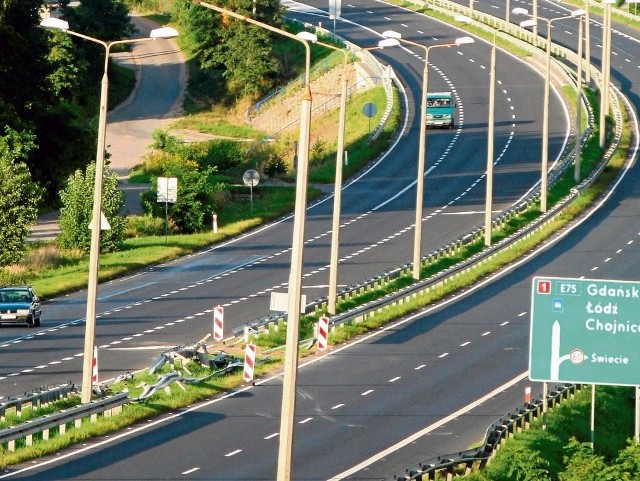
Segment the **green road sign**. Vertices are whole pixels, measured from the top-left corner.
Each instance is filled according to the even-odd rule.
[[[544,277],[534,277],[532,292],[529,368],[531,380],[541,381],[640,386],[640,282]]]

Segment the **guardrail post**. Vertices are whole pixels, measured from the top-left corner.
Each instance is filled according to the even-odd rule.
[[[471,474],[473,464],[473,460],[468,460],[465,464],[465,475],[467,475]]]

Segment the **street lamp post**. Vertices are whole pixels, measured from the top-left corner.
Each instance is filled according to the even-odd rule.
[[[492,217],[493,175],[494,153],[495,109],[495,94],[496,72],[496,42],[497,34],[501,29],[496,29],[493,33],[493,38],[490,63],[490,86],[489,99],[488,132],[486,170],[485,222],[485,233],[484,231],[485,246],[491,246],[492,240]]]
[[[329,276],[329,288],[327,309],[330,314],[336,314],[338,266],[339,244],[339,232],[341,209],[341,196],[343,172],[344,142],[346,111],[347,87],[347,71],[349,54],[348,50],[339,48],[323,42],[318,41],[316,35],[306,31],[302,31],[297,34],[300,37],[329,49],[343,53],[343,67],[341,83],[340,102],[337,145],[336,164],[334,186],[334,195],[332,225],[332,231]]]
[[[585,78],[587,85],[589,85],[591,81],[591,61],[590,26],[590,17],[589,0],[584,0],[584,8],[585,12],[584,21],[585,22],[584,29],[584,49],[585,47],[584,58],[586,59]]]
[[[577,184],[580,180],[581,160],[581,124],[582,102],[582,78],[583,44],[583,24],[585,19],[581,17],[579,19],[578,61],[577,70],[577,94],[576,117],[576,135],[574,155],[574,180]],[[589,68],[587,63],[587,70]]]
[[[430,50],[434,48],[450,47],[473,43],[474,39],[470,37],[461,37],[450,43],[436,44],[428,46],[402,38],[400,33],[389,30],[382,33],[383,37],[391,39],[396,39],[400,42],[412,45],[423,49],[425,57],[424,62],[421,99],[421,118],[418,161],[417,183],[414,240],[413,265],[413,277],[415,281],[420,279],[421,250],[422,234],[422,222],[424,187],[424,179],[426,148],[426,115],[428,84],[428,59]]]
[[[337,147],[335,176],[334,183],[334,195],[331,244],[330,261],[329,286],[328,305],[328,312],[331,314],[336,314],[339,246],[339,235],[341,208],[341,197],[343,170],[344,141],[346,114],[347,80],[348,52],[343,49],[338,49],[328,44],[317,42],[321,45],[338,50],[342,51],[344,58],[342,78],[341,83],[340,106]]]
[[[67,22],[57,18],[49,17],[41,21],[40,25],[45,28],[59,30],[71,35],[102,45],[105,49],[104,71],[101,84],[97,146],[92,217],[90,226],[91,230],[90,254],[87,299],[82,385],[81,402],[86,403],[91,401],[92,387],[92,364],[95,339],[96,309],[101,227],[102,193],[106,128],[108,89],[108,70],[110,50],[113,45],[133,43],[155,40],[159,38],[175,38],[179,33],[171,27],[164,27],[150,31],[150,36],[146,38],[130,39],[107,42],[70,30]]]
[[[538,17],[539,20],[544,20],[547,24],[546,54],[545,69],[544,98],[543,103],[543,125],[541,181],[541,197],[540,208],[543,213],[547,212],[548,168],[549,121],[550,78],[551,40],[551,31],[552,23],[558,20],[582,17],[585,13],[583,9],[572,11],[570,15],[549,19],[542,17]],[[524,20],[520,24],[521,27],[534,27],[538,24],[535,19]],[[511,12],[518,15],[529,15],[527,10],[523,8],[516,8]]]
[[[601,2],[605,5],[604,12],[603,27],[602,50],[602,64],[600,96],[599,138],[599,147],[604,150],[606,139],[606,119],[609,109],[610,62],[611,60],[611,11],[612,5],[616,0],[604,0]]]
[[[488,126],[487,154],[486,159],[486,184],[485,203],[484,236],[485,246],[491,246],[492,240],[492,212],[493,180],[494,148],[495,114],[495,95],[496,73],[496,42],[498,32],[503,31],[507,27],[504,27],[493,30],[493,37],[490,61],[490,89],[489,93]],[[454,18],[458,21],[468,24],[472,23],[472,19],[463,15]]]
[[[287,323],[283,384],[282,409],[279,445],[277,481],[288,481],[291,475],[296,386],[299,347],[298,345],[301,304],[301,293],[304,235],[307,193],[307,179],[312,96],[309,84],[310,64],[310,49],[308,41],[304,36],[299,36],[215,5],[198,0],[192,2],[207,8],[287,37],[302,43],[305,49],[305,81],[304,92],[301,102],[301,110],[296,179],[296,195],[294,213],[291,265],[288,287]]]

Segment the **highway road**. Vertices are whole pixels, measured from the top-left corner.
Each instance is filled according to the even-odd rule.
[[[232,241],[217,245],[192,256],[146,269],[130,277],[101,285],[98,291],[97,345],[99,349],[101,380],[148,366],[157,353],[172,346],[196,341],[211,330],[213,305],[224,305],[227,331],[267,313],[271,291],[285,291],[288,277],[292,218],[284,218]],[[414,109],[418,103],[423,60],[413,51],[398,48],[379,52],[381,60],[391,64],[407,86],[408,119],[392,150],[349,183],[343,193],[339,284],[354,284],[411,259],[417,136],[418,128]],[[488,93],[488,44],[480,42],[460,49],[439,49],[430,59],[435,68],[430,81],[431,88],[456,90],[461,118],[457,130],[429,130],[423,246],[423,253],[439,247],[482,222],[486,100]],[[45,302],[42,328],[36,331],[19,328],[0,328],[0,395],[18,394],[36,386],[80,379],[86,292],[78,292]],[[506,54],[499,59],[503,71],[497,109],[496,153],[500,153],[495,180],[496,209],[504,209],[538,182],[539,137],[541,109],[536,99],[542,96],[542,78],[519,60]],[[379,39],[374,30],[411,28],[415,34],[436,42],[462,35],[460,30],[398,8],[375,2],[354,8],[350,23],[340,24],[340,34],[361,45],[374,45]],[[310,208],[307,221],[303,291],[311,299],[325,294],[327,288],[331,202],[327,198]],[[566,112],[556,95],[552,105],[552,159],[565,144],[569,129]]]
[[[614,197],[585,223],[523,265],[508,272],[497,280],[489,280],[464,294],[335,350],[328,356],[313,358],[300,369],[294,469],[295,479],[313,480],[349,476],[353,479],[384,479],[407,467],[407,455],[395,459],[392,451],[383,457],[376,456],[415,433],[432,427],[428,435],[416,439],[410,449],[422,453],[421,459],[467,447],[470,442],[478,439],[477,425],[472,437],[454,414],[467,411],[475,400],[517,378],[526,370],[530,276],[539,272],[549,275],[583,275],[587,270],[600,276],[630,276],[637,259],[636,172],[632,171],[620,186]],[[97,441],[82,451],[14,475],[28,479],[274,479],[280,394],[279,376],[240,389],[235,395],[216,400],[117,437]],[[194,265],[206,270],[209,252],[191,258],[189,267],[182,261],[158,269],[187,283]],[[140,300],[153,291],[154,285],[145,286],[144,273],[137,291],[125,294]],[[154,303],[164,303],[157,308],[173,309],[171,295],[141,305],[152,310]],[[197,298],[187,289],[180,291],[177,282],[165,286],[165,291]],[[494,403],[481,403],[485,410],[484,422]],[[185,318],[177,326],[183,327],[198,320]],[[225,256],[220,260],[231,268],[234,260]],[[434,427],[434,423],[451,417],[448,423]],[[494,408],[504,410],[504,404],[496,404]]]
[[[473,403],[492,391],[494,396],[526,371],[531,276],[536,275],[637,279],[639,230],[638,171],[634,164],[609,200],[582,224],[564,232],[556,244],[548,243],[523,262],[459,295],[378,331],[305,362],[300,371],[296,423],[294,479],[386,479],[402,471],[410,462],[461,449],[478,440],[478,425],[460,414],[470,410],[481,423],[494,408],[506,411],[504,401]],[[6,474],[18,479],[194,479],[247,480],[275,479],[281,383],[277,376],[240,389],[233,394],[140,426],[121,435],[98,440],[78,450]],[[189,266],[182,260],[158,269],[186,282],[193,270],[211,269],[207,259],[213,251],[191,257]],[[156,288],[145,284],[146,273],[139,276],[140,288],[128,293],[134,303]],[[171,295],[140,305],[151,310],[155,302],[170,310],[181,303]],[[174,280],[164,290],[197,299],[196,287],[179,290],[180,281]],[[392,449],[414,433],[427,432],[410,443],[411,456]],[[401,23],[417,22],[415,15],[405,12],[406,18],[393,19]],[[616,48],[628,48],[626,37],[615,37]],[[198,320],[185,317],[179,327],[194,325]],[[630,85],[637,85],[637,71],[630,71]],[[222,255],[220,260],[231,268],[233,260]],[[114,289],[114,312],[118,303],[116,286],[108,286]],[[363,7],[375,12],[376,2]],[[371,14],[379,25],[382,15]],[[116,320],[111,326],[122,327]],[[144,315],[137,322],[144,324]]]

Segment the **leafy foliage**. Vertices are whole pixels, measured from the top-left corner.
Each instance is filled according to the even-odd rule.
[[[41,189],[33,182],[27,166],[23,161],[35,147],[32,134],[26,133],[20,134],[5,126],[5,136],[0,137],[0,266],[18,262],[23,256],[26,250],[26,243],[31,227],[37,221],[37,206],[41,196]]]
[[[177,0],[174,5],[177,21],[183,25],[185,32],[202,69],[220,71],[226,82],[227,93],[234,98],[246,96],[254,99],[273,88],[280,73],[280,64],[272,49],[274,35],[263,28],[243,22],[193,4],[190,0]],[[278,1],[270,0],[264,2],[254,3],[250,1],[228,1],[223,7],[275,27],[282,24],[282,11]]]
[[[77,248],[86,252],[90,251],[91,237],[91,230],[87,227],[91,224],[92,216],[96,164],[92,163],[87,166],[85,173],[78,169],[68,180],[66,188],[60,193],[63,205],[60,211],[59,224],[61,230],[58,241],[63,248]],[[105,165],[103,176],[102,201],[102,211],[110,224],[111,230],[102,230],[100,238],[100,252],[114,252],[122,245],[124,239],[125,219],[119,213],[124,204],[124,193],[117,190],[118,176],[114,173],[110,174]]]
[[[208,180],[214,169],[210,167],[200,169],[197,163],[193,161],[183,161],[174,156],[169,156],[162,164],[162,177],[177,177],[177,199],[174,204],[157,203],[157,177],[152,179],[152,189],[142,194],[142,202],[146,212],[155,217],[165,218],[165,207],[168,216],[175,227],[175,231],[182,233],[194,233],[204,229],[206,220],[211,213],[215,211],[215,192],[223,188],[223,185],[214,185]]]

